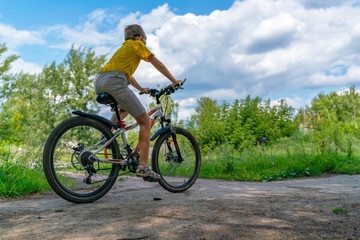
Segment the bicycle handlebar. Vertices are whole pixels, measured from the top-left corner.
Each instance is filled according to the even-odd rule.
[[[186,77],[182,82],[174,86],[178,88],[173,88],[172,85],[170,85],[159,90],[155,89],[149,89],[148,92],[150,96],[160,98],[163,94],[169,95],[173,93],[177,90],[180,89],[184,89],[180,86],[183,86],[186,81]],[[140,92],[139,94],[141,95],[146,94],[145,92]]]

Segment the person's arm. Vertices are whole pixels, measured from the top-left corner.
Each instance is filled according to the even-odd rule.
[[[164,64],[153,55],[149,57],[149,62],[161,73],[172,82],[173,87],[178,84],[181,83],[181,80],[176,80]]]
[[[141,92],[148,93],[147,90],[150,88],[145,88],[141,87],[137,81],[136,82],[135,78],[132,77],[130,83],[131,85]]]

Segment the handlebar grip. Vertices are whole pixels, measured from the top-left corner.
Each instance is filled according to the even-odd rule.
[[[148,88],[147,93],[143,92],[139,92],[140,95],[147,94],[152,95],[150,96],[155,96],[159,91],[155,89],[149,89]]]
[[[184,89],[180,87],[183,86],[186,81],[186,77],[182,82],[174,86],[177,87],[181,89]]]

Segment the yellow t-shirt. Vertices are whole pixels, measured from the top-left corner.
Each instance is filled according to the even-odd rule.
[[[116,52],[108,62],[105,66],[100,69],[100,72],[104,72],[117,71],[122,72],[126,74],[128,80],[130,81],[132,76],[136,70],[141,60],[148,61],[150,56],[155,55],[139,40],[133,40],[131,39],[124,42],[122,47],[116,51]]]

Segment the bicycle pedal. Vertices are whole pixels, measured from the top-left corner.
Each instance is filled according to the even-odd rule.
[[[147,177],[143,177],[144,182],[145,181],[152,182],[156,182],[159,180],[153,177],[149,176]]]

